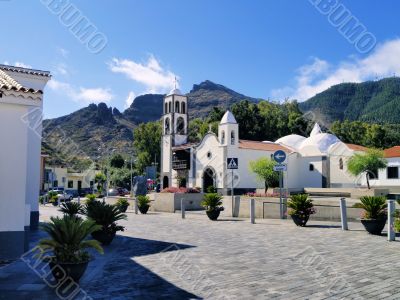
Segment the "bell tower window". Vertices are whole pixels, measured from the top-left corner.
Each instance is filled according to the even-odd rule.
[[[168,105],[169,104],[165,103],[164,108],[164,114],[167,114],[168,112]]]
[[[184,114],[186,113],[186,106],[185,102],[182,102],[181,105],[181,113]]]
[[[166,135],[169,135],[170,133],[170,119],[168,118],[165,119],[165,123],[164,127],[165,125],[165,129],[164,131]]]
[[[168,113],[172,112],[171,111],[171,102],[169,102],[168,105]]]
[[[180,112],[180,103],[181,102],[177,101],[175,103],[175,112],[178,113]]]
[[[225,144],[225,132],[224,129],[221,133],[221,144]]]
[[[235,133],[232,129],[231,134],[231,145],[235,145]]]
[[[177,120],[177,126],[176,133],[180,135],[184,135],[185,133],[185,122],[183,118],[181,117],[180,116]]]

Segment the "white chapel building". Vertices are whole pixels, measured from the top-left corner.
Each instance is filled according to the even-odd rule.
[[[177,88],[164,97],[164,112],[162,118],[163,130],[162,134],[161,181],[163,188],[173,186],[198,187],[203,191],[207,191],[208,186],[214,186],[219,192],[229,195],[233,180],[234,194],[241,194],[263,188],[263,182],[257,179],[255,174],[249,170],[249,162],[264,157],[272,158],[274,151],[283,150],[287,156],[286,160],[287,170],[284,174],[284,187],[292,191],[301,190],[308,187],[324,188],[329,187],[353,187],[358,184],[356,178],[348,173],[346,166],[346,162],[354,153],[367,150],[366,148],[356,145],[343,143],[334,135],[322,132],[318,124],[315,125],[309,137],[292,134],[281,138],[274,142],[268,141],[252,141],[239,139],[240,129],[232,113],[228,110],[220,121],[217,135],[211,132],[207,133],[200,143],[188,143],[188,97],[182,94]],[[238,158],[238,169],[232,171],[227,169],[227,158]]]

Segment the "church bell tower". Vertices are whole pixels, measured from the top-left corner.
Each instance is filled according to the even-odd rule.
[[[168,94],[164,97],[162,123],[162,137],[161,148],[162,152],[161,169],[161,179],[162,187],[165,188],[171,186],[172,179],[172,169],[173,147],[187,143],[188,131],[188,97],[182,94],[180,90],[176,88],[176,82],[175,84],[175,88]]]

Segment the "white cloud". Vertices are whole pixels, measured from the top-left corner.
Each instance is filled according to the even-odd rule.
[[[179,78],[178,76],[169,70],[167,70],[161,66],[160,62],[152,55],[150,55],[147,62],[143,63],[136,62],[132,60],[124,59],[113,58],[111,62],[108,64],[111,71],[115,73],[120,73],[125,74],[128,78],[141,84],[145,86],[146,92],[151,93],[163,93],[167,92],[174,87],[175,77]]]
[[[86,88],[82,87],[78,88],[73,87],[70,83],[61,82],[53,79],[47,84],[49,88],[59,93],[62,93],[66,95],[76,102],[82,102],[85,104],[105,102],[106,103],[110,102],[114,97],[110,89],[100,88]]]
[[[134,92],[132,91],[130,91],[125,101],[124,108],[125,109],[129,108],[133,102],[136,96]]]
[[[55,66],[55,70],[54,73],[62,75],[64,75],[64,76],[69,74],[68,70],[68,66],[67,65],[63,63],[60,63]]]
[[[301,101],[305,100],[326,89],[333,85],[345,82],[358,82],[391,76],[400,74],[400,61],[398,58],[400,51],[400,39],[395,39],[384,43],[375,49],[373,53],[362,59],[352,57],[333,66],[326,61],[314,57],[311,64],[305,65],[297,70],[298,75],[295,78],[295,82],[294,86],[288,86],[271,91],[273,97],[281,99],[287,97]]]
[[[13,66],[18,67],[32,69],[32,66],[29,65],[22,62],[20,62],[16,61],[13,65]],[[5,62],[2,64],[6,65],[10,65],[11,64],[7,61],[3,61]]]
[[[59,47],[58,46],[57,51],[63,58],[67,58],[69,54],[69,51],[61,47]]]

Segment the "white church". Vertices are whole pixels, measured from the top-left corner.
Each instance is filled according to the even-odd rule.
[[[249,162],[264,157],[272,158],[274,151],[283,150],[286,154],[287,171],[283,173],[284,187],[291,191],[301,190],[308,187],[323,188],[340,188],[353,187],[359,184],[354,176],[350,175],[346,169],[346,162],[354,153],[365,151],[366,148],[358,145],[342,143],[335,135],[322,132],[318,124],[315,125],[309,137],[292,134],[281,138],[274,142],[268,141],[261,142],[239,139],[240,129],[233,114],[229,111],[226,112],[220,122],[217,135],[211,132],[207,133],[200,143],[188,143],[188,98],[181,93],[179,89],[173,89],[164,99],[161,165],[161,182],[163,188],[173,186],[198,187],[205,192],[209,186],[213,186],[220,192],[228,195],[233,184],[235,194],[241,194],[263,188],[264,183],[256,178],[255,174],[249,170]],[[233,170],[227,169],[227,158],[238,158],[238,169]]]

